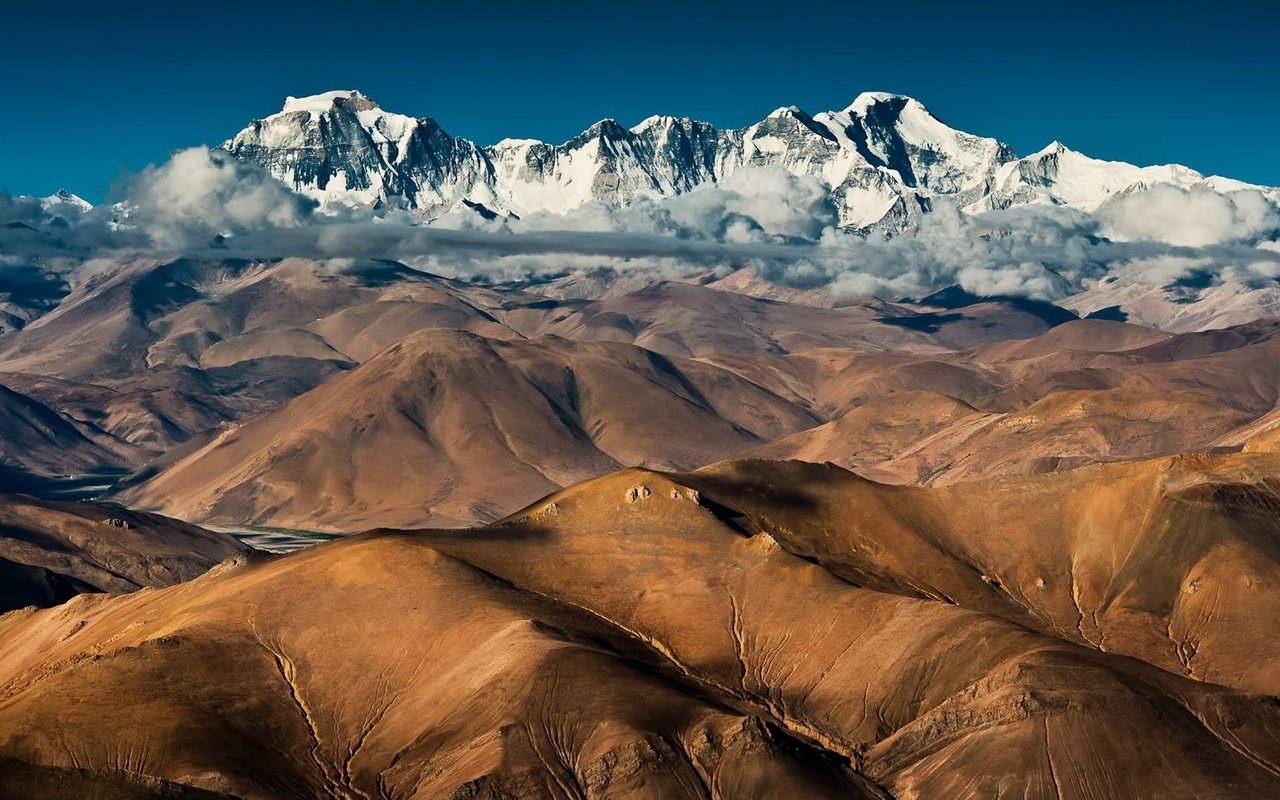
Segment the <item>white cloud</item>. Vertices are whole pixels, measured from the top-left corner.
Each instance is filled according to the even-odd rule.
[[[1145,191],[1123,196],[1099,209],[1098,216],[1109,235],[1121,240],[1151,240],[1192,247],[1256,239],[1280,228],[1280,217],[1274,204],[1260,192],[1251,190],[1223,194],[1206,189],[1187,190],[1162,184]]]
[[[307,221],[314,205],[259,168],[247,165],[224,153],[203,148],[192,148],[176,152],[166,164],[147,168],[132,181],[126,207],[127,217],[135,221],[158,247],[190,246],[204,243],[216,235],[236,235],[259,229],[296,227]]]

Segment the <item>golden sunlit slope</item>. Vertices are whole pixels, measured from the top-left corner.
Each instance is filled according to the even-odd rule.
[[[932,489],[879,486],[830,466],[743,461],[684,475],[630,469],[564,489],[491,527],[464,531],[389,532],[353,537],[288,556],[227,565],[185,585],[114,599],[80,598],[60,608],[0,617],[0,754],[8,787],[59,784],[58,798],[125,781],[138,797],[157,797],[177,784],[238,797],[730,798],[755,797],[990,798],[1270,798],[1280,792],[1280,721],[1269,652],[1276,580],[1273,531],[1260,525],[1277,462],[1270,455],[1112,465],[1034,479]],[[1191,655],[1184,671],[1173,651]]]
[[[514,588],[411,537],[354,540],[271,562],[230,568],[183,586],[111,603],[85,598],[48,614],[12,614],[0,619],[0,755],[0,792],[61,781],[45,798],[76,797],[114,781],[128,784],[133,798],[169,797],[143,780],[144,775],[242,798],[479,797],[493,798],[594,797],[646,798],[779,796],[796,791],[811,797],[875,798],[884,796],[842,763],[764,719],[734,709],[643,661],[644,648],[586,614]]]
[[[862,586],[959,605],[1011,620],[1027,628],[1103,651],[1127,654],[1177,674],[1266,694],[1280,694],[1280,598],[1280,455],[1238,454],[1225,456],[1189,455],[1089,467],[1042,476],[1003,476],[938,488],[879,485],[836,467],[795,462],[734,461],[687,476],[686,480],[729,510],[749,528],[769,531],[783,546]]]

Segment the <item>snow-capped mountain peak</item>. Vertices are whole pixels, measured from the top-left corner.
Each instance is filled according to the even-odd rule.
[[[1124,162],[1096,159],[1074,150],[1056,140],[1040,151],[1004,166],[997,174],[993,190],[982,202],[988,208],[999,208],[1030,203],[1065,205],[1088,211],[1095,211],[1114,198],[1159,185],[1170,185],[1185,189],[1204,189],[1221,192],[1255,189],[1280,200],[1280,190],[1217,177],[1209,177],[1182,165],[1171,164],[1140,167]]]
[[[1047,146],[1027,157],[1028,160],[1053,155],[1058,155],[1068,152],[1074,152],[1060,141],[1054,140]]]
[[[336,90],[303,97],[288,96],[279,114],[288,114],[304,112],[315,115],[330,111],[336,106],[343,106],[355,111],[360,111],[378,108],[378,104],[357,90]]]
[[[909,102],[924,106],[909,96],[893,93],[876,91],[861,92],[850,104],[843,109],[846,114],[865,115],[868,109],[875,105],[883,103],[889,104],[896,103],[904,105]]]
[[[628,129],[614,119],[603,119],[561,145],[530,139],[505,139],[487,148],[448,134],[434,119],[389,113],[358,90],[341,90],[288,99],[280,112],[252,123],[221,147],[244,160],[259,164],[297,190],[326,204],[402,204],[432,216],[469,203],[501,214],[564,213],[590,202],[624,206],[642,196],[673,196],[752,167],[772,166],[819,179],[828,187],[843,227],[898,232],[912,227],[940,200],[974,212],[1030,203],[1053,203],[1093,210],[1118,192],[1162,183],[1224,191],[1255,187],[1177,166],[1141,167],[1089,158],[1057,142],[1022,160],[1003,142],[951,128],[913,97],[886,92],[863,92],[842,110],[809,114],[794,106],[780,107],[759,122],[741,129],[723,129],[683,117],[653,115]]]
[[[47,210],[57,207],[69,207],[81,212],[87,212],[93,208],[92,204],[64,188],[46,197],[40,198],[40,206]]]
[[[634,134],[641,134],[651,130],[665,130],[677,125],[688,125],[694,122],[687,118],[678,117],[667,115],[653,115],[646,118],[634,126],[629,129]]]

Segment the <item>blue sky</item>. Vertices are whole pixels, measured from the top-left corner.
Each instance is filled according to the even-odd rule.
[[[604,116],[631,124],[654,112],[687,115],[728,127],[750,124],[782,104],[814,111],[843,107],[863,89],[915,95],[952,126],[1005,140],[1024,155],[1056,138],[1091,155],[1143,164],[1180,162],[1205,172],[1280,185],[1280,68],[1273,54],[1280,13],[1268,4],[1220,0],[1195,13],[1161,3],[851,3],[772,3],[755,9],[745,2],[535,3],[324,2],[98,3],[19,1],[6,9],[0,39],[6,63],[0,127],[0,191],[46,194],[64,186],[95,201],[108,195],[124,174],[165,159],[173,149],[224,140],[250,120],[278,110],[285,96],[358,87],[391,111],[437,118],[448,131],[488,144],[507,136],[563,141]]]

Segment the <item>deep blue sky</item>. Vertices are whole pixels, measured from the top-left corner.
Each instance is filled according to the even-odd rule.
[[[1156,2],[989,3],[976,10],[961,2],[770,3],[754,11],[748,2],[600,3],[321,1],[185,3],[14,0],[3,13],[0,34],[5,89],[0,117],[0,191],[47,194],[62,186],[98,201],[124,173],[164,159],[176,147],[219,143],[252,119],[278,111],[284,96],[358,87],[391,111],[437,118],[448,131],[488,144],[507,136],[563,141],[603,116],[631,124],[654,112],[687,115],[725,126],[749,125],[779,105],[798,105],[811,112],[842,107],[863,89],[913,94],[952,126],[1004,140],[1025,155],[1056,139],[1096,157],[1151,163],[1181,162],[1202,171],[1280,186],[1280,67],[1274,54],[1280,14],[1273,4],[1219,0],[1194,13]]]

